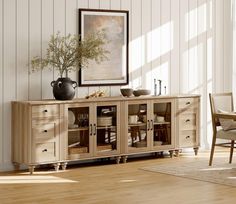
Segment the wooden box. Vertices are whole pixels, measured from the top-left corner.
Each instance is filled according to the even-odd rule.
[[[88,147],[70,147],[69,150],[69,154],[74,154],[87,153],[88,151]]]

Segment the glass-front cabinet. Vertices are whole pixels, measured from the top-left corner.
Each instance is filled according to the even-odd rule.
[[[141,100],[127,101],[126,104],[125,116],[126,124],[126,142],[125,140],[126,146],[125,153],[131,153],[151,151],[160,151],[169,149],[174,148],[174,140],[173,136],[174,122],[174,100],[165,100],[160,99],[156,100]]]
[[[96,135],[95,140],[94,152],[96,156],[103,155],[112,155],[120,153],[120,104],[119,102],[115,103],[116,102],[110,103],[106,103],[102,102],[104,103],[97,103],[96,110],[94,127],[96,126],[94,134]]]
[[[150,117],[151,125],[151,144],[152,150],[164,150],[174,148],[174,100],[168,99],[170,100],[166,100],[162,99],[164,100],[153,100],[151,103],[151,113]]]
[[[148,103],[145,99],[144,101],[128,101],[126,107],[126,112],[125,116],[126,124],[126,136],[127,134],[126,140],[126,144],[127,148],[126,148],[125,152],[129,153],[136,152],[146,151],[151,148],[150,147],[150,142],[148,139],[149,124],[148,121]]]
[[[68,123],[67,126],[67,159],[72,160],[76,160],[82,158],[86,158],[100,156],[106,156],[118,154],[120,153],[120,124],[120,102],[96,102],[98,103],[84,104],[74,104],[68,105],[67,110]]]

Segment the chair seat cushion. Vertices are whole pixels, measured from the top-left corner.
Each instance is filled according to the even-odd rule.
[[[223,130],[231,130],[236,129],[236,121],[232,120],[234,119],[229,119],[219,118],[220,125],[222,126]],[[229,112],[225,111],[219,109],[218,112],[219,113],[221,113],[228,114],[233,112]]]
[[[216,137],[221,139],[236,140],[236,130],[228,130],[226,131],[222,129],[218,131],[217,132]]]

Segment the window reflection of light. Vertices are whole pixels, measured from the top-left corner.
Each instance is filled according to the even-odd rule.
[[[186,12],[185,19],[185,33],[186,39],[185,37],[186,42],[190,40],[207,31],[207,5],[205,4],[193,9],[187,13]],[[212,3],[210,3],[209,13],[209,18],[208,19],[210,28],[212,28]],[[201,23],[198,23],[199,22]]]
[[[143,64],[142,65],[142,60],[140,59],[142,59],[141,55],[142,51],[141,52],[142,48],[142,37],[139,37],[135,39],[130,42],[131,54],[131,59],[130,57],[131,61],[132,71],[134,71],[140,68]]]
[[[170,21],[166,23],[157,28],[156,28],[151,31],[147,33],[147,62],[150,62],[156,59],[169,52],[173,49],[173,21]]]
[[[54,176],[37,176],[29,175],[27,176],[0,176],[0,184],[15,184],[32,183],[30,184],[35,183],[72,183],[77,182],[79,181],[75,181],[68,179],[62,178]]]

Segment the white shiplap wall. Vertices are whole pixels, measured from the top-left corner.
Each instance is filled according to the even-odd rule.
[[[218,92],[232,90],[232,54],[230,49],[232,45],[231,10],[231,0],[32,0],[0,0],[0,166],[0,170],[11,169],[11,116],[10,101],[15,100],[20,100],[52,98],[52,89],[49,83],[57,77],[57,73],[46,70],[29,75],[29,69],[28,64],[33,55],[44,55],[50,35],[59,31],[63,34],[78,33],[78,8],[88,8],[124,10],[129,10],[130,28],[129,38],[130,42],[129,58],[130,72],[130,87],[136,88],[141,87],[153,89],[153,78],[163,79],[163,86],[167,86],[167,92],[171,94],[182,93],[200,93],[202,97],[202,142],[207,146],[211,138],[209,126],[208,93],[212,91]],[[120,86],[86,87],[77,89],[76,97],[82,97],[99,89],[105,90],[108,95],[119,95]],[[71,73],[70,78],[77,80],[77,73]]]

